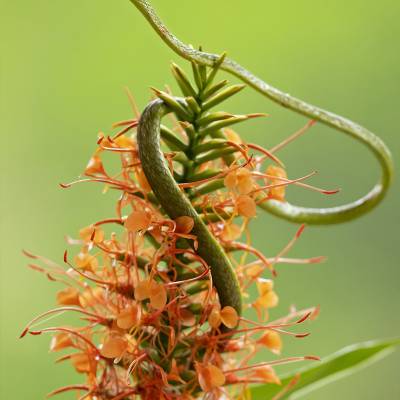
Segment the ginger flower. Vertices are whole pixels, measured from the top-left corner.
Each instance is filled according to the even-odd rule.
[[[164,201],[171,188],[159,190],[144,165],[137,130],[141,116],[115,123],[116,133],[98,135],[94,152],[84,170],[86,178],[61,186],[67,188],[78,183],[90,181],[106,186],[108,194],[118,192],[118,197],[107,218],[96,221],[85,221],[68,243],[72,248],[65,252],[62,266],[42,257],[26,253],[34,262],[31,267],[62,287],[56,294],[57,307],[40,315],[29,323],[20,336],[51,333],[50,351],[63,352],[57,362],[68,362],[81,375],[84,382],[57,389],[50,395],[76,391],[80,397],[93,400],[216,399],[243,399],[248,385],[254,383],[282,384],[269,362],[255,364],[251,359],[262,349],[268,349],[267,356],[283,352],[284,337],[300,338],[308,335],[291,330],[311,317],[314,309],[293,310],[271,322],[270,317],[278,303],[274,280],[281,263],[312,263],[321,259],[291,259],[287,255],[304,228],[277,254],[266,255],[252,246],[249,227],[261,203],[285,199],[285,187],[291,183],[277,158],[266,149],[249,143],[228,126],[263,115],[253,114],[240,116],[211,110],[212,106],[240,90],[238,85],[225,89],[212,82],[213,70],[208,73],[207,94],[202,86],[195,88],[179,67],[174,65],[173,72],[186,99],[176,98],[169,93],[155,90],[156,95],[175,115],[170,126],[161,125],[160,132],[167,175],[174,179],[174,192],[185,199],[178,209]],[[50,328],[37,325],[65,312],[78,316],[78,323],[70,328],[53,322]],[[229,263],[228,273],[234,274],[236,283],[225,291],[216,269],[220,262]],[[114,157],[121,167],[109,176],[105,154]],[[247,319],[247,310],[253,308],[258,312],[255,320]],[[216,248],[219,254],[214,260],[208,257]],[[290,361],[303,361],[311,357],[293,357]],[[289,359],[274,360],[274,364],[286,363]],[[227,301],[236,293],[237,303]],[[210,247],[204,248],[205,239]]]

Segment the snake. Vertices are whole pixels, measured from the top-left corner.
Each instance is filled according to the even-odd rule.
[[[239,316],[242,311],[242,303],[240,287],[233,267],[222,247],[206,226],[183,191],[179,187],[169,169],[160,145],[160,126],[162,117],[171,111],[162,100],[158,99],[151,102],[144,110],[141,115],[137,132],[137,139],[139,156],[143,170],[155,196],[168,216],[173,219],[183,216],[191,217],[195,223],[191,232],[195,235],[198,244],[196,252],[209,266],[211,270],[212,281],[217,291],[221,307],[229,306],[234,308]]]

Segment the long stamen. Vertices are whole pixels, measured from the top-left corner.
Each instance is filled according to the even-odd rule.
[[[255,171],[251,173],[253,176],[261,178],[266,178],[275,180],[294,184],[296,186],[302,187],[310,190],[318,192],[323,194],[330,195],[338,193],[341,189],[331,189],[331,190],[319,188],[312,185],[306,184],[302,182],[296,181],[298,182],[293,182],[293,180],[268,174],[257,172],[259,171]]]
[[[224,371],[224,373],[232,373],[245,371],[251,369],[255,369],[260,368],[265,366],[282,365],[284,364],[296,362],[309,360],[320,361],[320,358],[316,356],[310,355],[311,356],[294,357],[290,357],[283,359],[266,362],[259,363],[244,367],[228,370]]]
[[[91,389],[86,385],[81,385],[77,384],[79,385],[71,385],[62,387],[51,392],[46,396],[48,397],[52,397],[58,394],[64,393],[66,392],[75,390],[79,391],[83,390],[88,391]]]
[[[282,167],[284,167],[284,165],[282,161],[273,154],[271,153],[274,153],[269,150],[267,150],[261,146],[251,143],[247,143],[247,145],[248,147],[259,151],[264,154],[264,157],[259,160],[262,161],[266,158],[268,158],[275,162],[278,165]]]
[[[50,328],[46,328],[39,330],[31,331],[27,331],[32,335],[39,335],[43,333],[54,332],[64,332],[69,333],[76,336],[87,344],[100,356],[100,353],[96,346],[87,338],[79,333],[72,329],[67,328],[63,327],[48,327]]]
[[[305,126],[300,129],[280,143],[274,146],[274,147],[268,150],[272,153],[274,153],[278,151],[308,131],[308,129],[312,127],[316,122],[315,120],[311,120],[307,122]]]
[[[28,333],[29,329],[34,323],[47,316],[53,314],[63,313],[66,311],[70,311],[79,313],[96,318],[100,320],[105,320],[105,318],[97,314],[89,312],[83,309],[76,307],[64,306],[66,307],[61,307],[50,310],[39,315],[30,321],[26,326],[22,332],[20,336],[20,338],[22,338]]]
[[[286,182],[274,184],[271,184],[260,187],[250,192],[251,194],[270,189],[280,187],[286,186],[288,185],[297,183],[307,179],[313,176],[318,172],[314,171],[302,177],[291,180],[289,180]]]

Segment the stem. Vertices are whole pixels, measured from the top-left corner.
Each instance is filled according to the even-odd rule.
[[[169,217],[173,219],[183,216],[190,216],[194,221],[193,233],[197,236],[198,244],[197,252],[207,263],[210,267],[214,286],[216,287],[221,305],[221,307],[232,306],[240,316],[242,305],[240,287],[231,263],[220,245],[210,232],[186,196],[181,190],[173,178],[160,148],[160,128],[161,118],[170,111],[162,100],[155,100],[146,107],[141,116],[138,128],[137,140],[138,140],[139,155],[145,175],[156,197]]]
[[[363,215],[380,203],[385,196],[392,180],[393,170],[393,164],[390,152],[382,140],[367,129],[350,120],[302,101],[271,86],[232,60],[225,58],[221,64],[222,69],[236,76],[263,95],[284,107],[325,124],[347,134],[367,146],[375,156],[380,164],[382,171],[381,179],[368,194],[353,202],[345,205],[329,208],[304,208],[285,202],[280,202],[272,200],[266,202],[261,205],[263,209],[281,218],[298,223],[321,224],[331,224],[348,221]],[[169,31],[159,18],[154,10],[147,0],[130,0],[144,16],[166,44],[179,55],[189,60],[203,65],[214,66],[221,56],[196,50],[182,42]]]

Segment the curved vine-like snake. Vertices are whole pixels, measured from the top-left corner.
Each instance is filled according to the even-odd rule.
[[[230,306],[234,308],[240,316],[241,312],[241,294],[239,284],[232,266],[222,247],[210,232],[188,199],[179,187],[169,169],[160,146],[160,128],[161,118],[170,111],[161,100],[155,100],[148,105],[143,112],[140,119],[137,136],[139,155],[144,172],[151,187],[160,204],[168,215],[173,219],[183,216],[190,216],[194,221],[194,226],[192,232],[197,236],[198,246],[196,251],[210,266],[214,285],[217,290],[221,307]]]
[[[361,198],[349,204],[330,208],[309,208],[301,207],[285,202],[270,200],[261,204],[262,208],[279,217],[297,223],[320,224],[331,224],[349,221],[362,215],[374,208],[384,198],[391,183],[393,172],[392,158],[388,149],[381,139],[365,128],[347,119],[324,110],[293,97],[271,86],[251,73],[234,61],[226,58],[221,65],[222,69],[234,75],[265,96],[277,103],[298,113],[323,123],[347,134],[364,144],[373,152],[381,166],[382,174],[380,181],[375,185],[371,191]],[[144,16],[167,45],[182,57],[194,62],[210,66],[214,65],[220,56],[196,50],[182,42],[169,31],[159,18],[147,0],[130,0]]]

